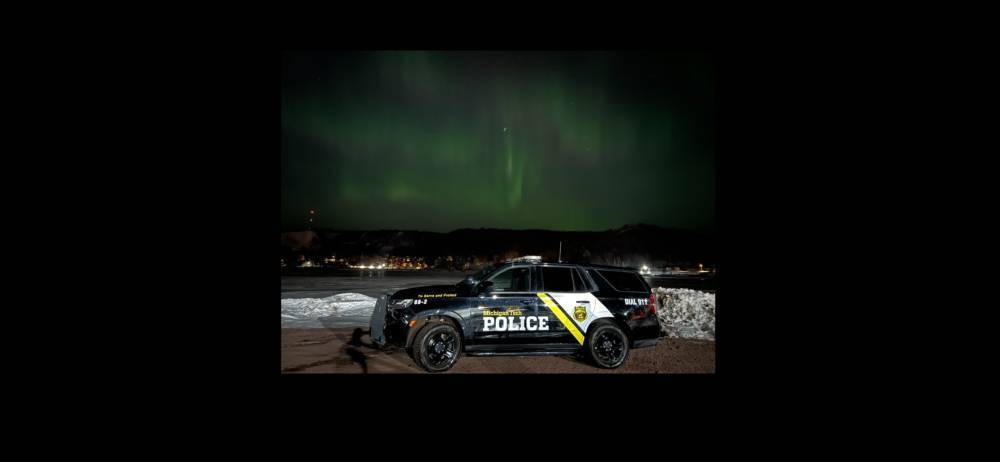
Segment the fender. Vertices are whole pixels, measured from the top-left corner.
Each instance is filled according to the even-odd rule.
[[[441,309],[422,311],[414,315],[413,320],[417,321],[413,327],[408,330],[405,348],[411,347],[417,332],[427,323],[436,321],[443,322],[447,319],[452,321],[458,325],[462,337],[463,345],[469,337],[464,320],[454,312]]]

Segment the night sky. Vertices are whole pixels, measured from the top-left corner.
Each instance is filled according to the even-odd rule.
[[[281,186],[282,226],[284,230],[306,229],[309,208],[315,209],[316,227],[351,230],[396,229],[435,231],[485,227],[519,229],[604,230],[638,222],[683,229],[715,229],[715,76],[711,58],[694,54],[546,52],[372,52],[368,53],[284,53],[282,60],[281,117]]]

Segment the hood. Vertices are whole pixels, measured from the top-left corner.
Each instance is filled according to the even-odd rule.
[[[418,299],[425,298],[429,299],[446,298],[461,296],[459,293],[460,287],[453,284],[451,285],[434,285],[414,287],[401,290],[394,293],[391,298],[392,300],[407,299]]]

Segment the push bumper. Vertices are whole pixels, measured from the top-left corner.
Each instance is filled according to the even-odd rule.
[[[386,346],[386,340],[385,329],[386,323],[388,300],[389,295],[383,295],[378,298],[370,320],[370,336],[373,343],[379,346]]]

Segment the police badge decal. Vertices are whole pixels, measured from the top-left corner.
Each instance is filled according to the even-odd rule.
[[[586,308],[583,306],[575,306],[574,316],[577,321],[581,321],[581,322],[585,320],[587,316]]]

